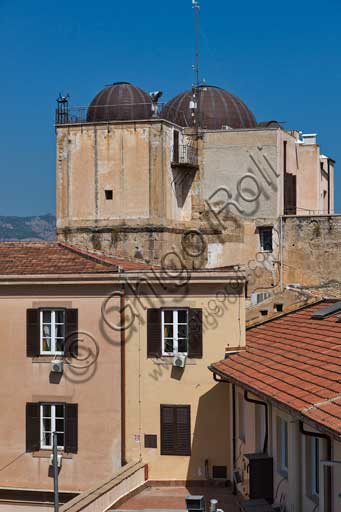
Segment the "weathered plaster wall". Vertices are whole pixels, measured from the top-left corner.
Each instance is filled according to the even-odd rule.
[[[267,217],[272,218],[279,216],[281,205],[281,176],[282,172],[278,144],[278,136],[279,130],[225,130],[227,131],[204,132],[203,136],[202,151],[201,192],[203,199],[217,204],[226,202],[230,193],[231,209],[232,214],[238,213],[247,218]],[[217,193],[223,186],[224,190]]]
[[[288,217],[284,218],[283,224],[284,230],[283,262],[284,278],[285,284],[299,283],[307,286],[312,285],[324,284],[330,281],[339,281],[341,278],[341,240],[340,236],[341,232],[341,216],[335,215],[336,216]]]
[[[183,176],[171,168],[174,128],[163,122],[145,122],[120,124],[115,123],[57,126],[57,228],[102,227],[110,226],[113,220],[125,222],[144,220],[145,223],[166,223],[169,221],[179,222],[191,219],[191,195],[190,190],[193,177]],[[114,199],[108,200],[105,196],[105,190],[112,190]],[[180,132],[180,144],[183,144],[183,134]]]

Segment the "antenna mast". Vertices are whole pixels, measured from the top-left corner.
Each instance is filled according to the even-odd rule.
[[[195,12],[195,23],[196,45],[196,57],[194,69],[195,70],[196,80],[195,86],[198,88],[200,84],[199,73],[199,20],[200,6],[198,2],[198,0],[192,0],[192,5]]]

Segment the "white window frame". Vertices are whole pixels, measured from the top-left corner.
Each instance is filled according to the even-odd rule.
[[[319,496],[319,489],[320,485],[319,480],[319,472],[320,452],[321,446],[319,438],[315,437],[312,437],[310,446],[311,454],[311,491],[313,496]]]
[[[184,355],[188,355],[189,349],[189,319],[188,315],[189,315],[188,309],[184,308],[170,308],[166,309],[162,309],[161,314],[161,319],[162,341],[162,356],[174,356],[179,354]],[[180,338],[187,340],[187,352],[178,352],[178,329],[179,325],[186,325],[183,323],[178,324],[178,311],[186,311],[187,338]],[[165,351],[165,338],[164,334],[165,328],[164,330],[165,322],[165,313],[171,311],[173,314],[173,351],[171,352]],[[168,322],[165,323],[168,325]]]
[[[64,436],[64,444],[65,442],[65,405],[60,403],[41,403],[40,406],[40,449],[46,449],[53,450],[53,434],[56,430],[56,406],[63,406],[63,418],[58,417],[58,419],[63,419],[64,422],[63,426],[64,428],[63,432]],[[51,415],[50,419],[51,423],[51,444],[47,446],[44,442],[44,418],[50,418],[43,416],[43,406],[51,406]],[[57,449],[64,450],[64,446],[57,445]],[[62,433],[59,430],[58,433]]]
[[[40,355],[63,355],[65,351],[56,351],[56,341],[61,338],[56,338],[56,333],[55,329],[56,325],[63,325],[64,337],[63,335],[64,345],[65,343],[65,310],[59,308],[53,309],[55,308],[45,308],[40,310]],[[44,325],[43,320],[43,316],[44,312],[51,312],[51,350],[47,351],[43,349],[43,340],[47,336],[44,336],[43,329]],[[56,323],[56,312],[63,312],[63,323]]]
[[[280,464],[280,470],[284,473],[288,474],[289,458],[289,435],[288,422],[284,418],[280,417],[279,420],[279,426],[280,430],[279,434],[280,448],[279,446]]]

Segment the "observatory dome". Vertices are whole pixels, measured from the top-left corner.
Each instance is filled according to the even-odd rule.
[[[236,129],[241,128],[252,128],[257,126],[256,120],[253,114],[241,99],[225,90],[216,86],[201,85],[198,89],[198,105],[199,111],[200,127],[204,129],[219,130],[224,126]],[[194,119],[190,105],[193,100],[193,90],[189,90],[180,94],[168,102],[161,114],[162,117],[183,127],[192,127],[194,124]]]
[[[88,108],[87,117],[87,122],[123,121],[144,120],[152,117],[152,101],[148,93],[139,88],[134,85],[127,82],[117,82],[107,86],[98,93],[91,102]]]

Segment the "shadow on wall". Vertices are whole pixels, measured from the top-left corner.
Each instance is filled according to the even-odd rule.
[[[191,481],[196,480],[212,480],[212,466],[226,466],[227,479],[231,473],[230,468],[230,462],[229,443],[230,437],[229,414],[229,400],[228,385],[224,384],[217,384],[205,394],[200,397],[194,426],[190,461],[187,476],[187,480]]]
[[[185,203],[192,186],[195,176],[196,172],[194,171],[179,169],[175,168],[172,170],[173,174],[173,186],[175,193],[178,207],[181,208],[183,207]]]

